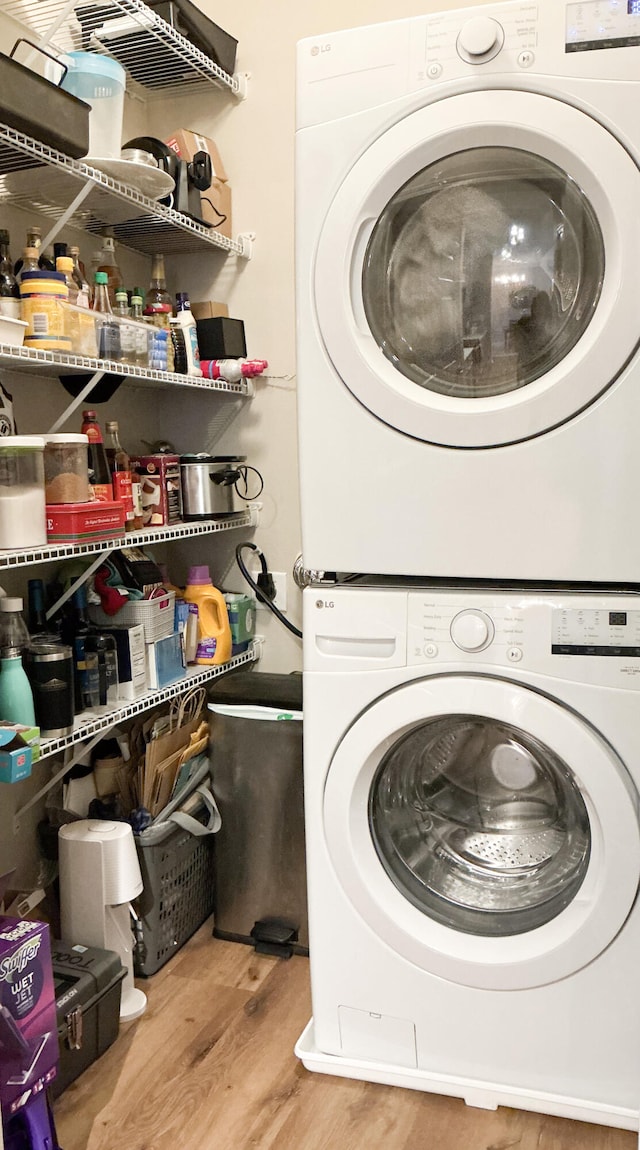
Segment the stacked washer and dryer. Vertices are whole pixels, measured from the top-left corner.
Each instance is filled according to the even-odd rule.
[[[300,468],[304,566],[334,575],[304,592],[305,794],[313,1018],[295,1049],[311,1070],[458,1096],[482,1108],[506,1105],[637,1130],[640,1104],[640,535],[638,524],[640,473],[640,0],[514,1],[334,33],[299,44],[296,214]]]

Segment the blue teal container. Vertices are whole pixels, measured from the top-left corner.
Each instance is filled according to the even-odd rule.
[[[33,728],[36,724],[32,690],[26,673],[23,667],[21,654],[17,653],[5,654],[0,661],[0,719]]]

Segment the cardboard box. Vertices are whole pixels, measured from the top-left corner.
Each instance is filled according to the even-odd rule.
[[[134,701],[147,690],[144,624],[131,626],[115,626],[101,629],[114,638],[117,648],[118,670],[118,697],[127,701]]]
[[[151,690],[162,689],[184,678],[186,674],[182,636],[176,631],[171,635],[146,645],[147,673],[148,685]]]
[[[232,196],[230,184],[214,179],[210,188],[201,193],[201,204],[202,218],[216,230],[229,239],[233,239],[232,208]]]
[[[132,465],[140,475],[142,492],[143,522],[145,527],[167,526],[182,521],[182,498],[180,468],[180,456],[171,454],[158,454],[138,457],[132,460]]]
[[[49,927],[43,923],[0,915],[0,1101],[4,1118],[12,1115],[55,1078],[58,1056],[57,1022],[49,932]]]
[[[228,305],[214,300],[207,301],[197,301],[191,303],[191,310],[196,321],[205,319],[221,317],[229,317],[229,312]]]
[[[18,724],[2,723],[0,727],[0,782],[11,783],[19,781],[30,776],[33,763],[39,758],[39,727],[29,728]]]
[[[208,154],[211,160],[213,178],[223,182],[228,180],[228,176],[218,149],[214,141],[203,135],[187,129],[178,129],[165,139],[165,144],[173,150],[179,158],[187,162],[191,162],[198,151],[203,151]]]

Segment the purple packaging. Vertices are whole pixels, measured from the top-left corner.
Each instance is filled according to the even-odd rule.
[[[23,1106],[53,1080],[57,1071],[58,1047],[55,996],[48,924],[5,916],[0,916],[0,1102],[3,1115],[10,1116]]]

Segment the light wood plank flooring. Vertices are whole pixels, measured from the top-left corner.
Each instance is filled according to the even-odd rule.
[[[310,1015],[308,961],[298,956],[286,961],[256,955],[250,947],[213,939],[208,923],[165,968],[141,984],[150,1001],[144,1017],[122,1027],[116,1043],[62,1095],[55,1108],[58,1139],[64,1150],[363,1150],[624,1150],[637,1150],[636,1134],[502,1108],[489,1112],[466,1107],[462,1101],[402,1089],[309,1073],[294,1056],[293,1046]]]

